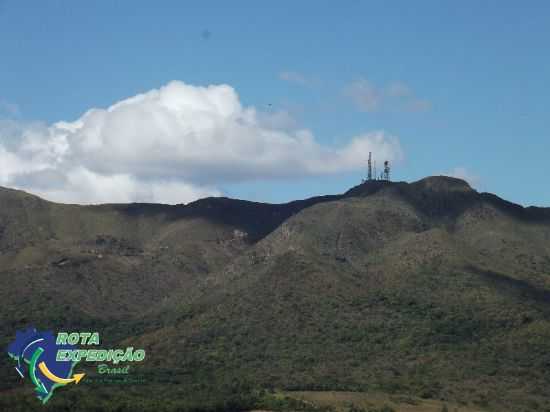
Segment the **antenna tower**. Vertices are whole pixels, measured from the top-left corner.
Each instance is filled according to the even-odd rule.
[[[384,163],[383,178],[383,180],[388,181],[390,181],[390,168],[389,161],[386,160]]]
[[[368,165],[368,180],[371,181],[372,179],[372,152],[369,152]]]

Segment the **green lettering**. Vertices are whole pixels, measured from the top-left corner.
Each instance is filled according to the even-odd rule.
[[[69,352],[71,351],[67,350],[65,350],[61,349],[57,351],[56,357],[56,361],[68,361]]]
[[[126,351],[124,355],[121,359],[121,361],[133,361],[133,347],[127,347]]]
[[[89,337],[91,336],[91,333],[89,332],[80,332],[79,334],[81,339],[81,343],[82,345],[86,345]]]
[[[67,340],[68,334],[64,332],[60,332],[57,336],[56,343],[58,345],[65,345],[67,344]]]
[[[133,355],[133,360],[138,362],[143,361],[143,360],[145,357],[145,350],[141,349],[137,350],[136,350]]]
[[[73,362],[76,361],[75,357],[76,351],[70,350],[67,351],[67,356],[68,360],[73,361]]]
[[[87,356],[87,352],[89,351],[82,349],[81,349],[74,351],[77,353],[76,357],[77,357],[76,361],[81,361],[82,359],[83,358]]]
[[[99,334],[98,332],[94,332],[91,336],[88,344],[91,345],[99,345],[100,341],[99,340]]]
[[[124,356],[124,351],[119,349],[113,351],[113,362],[114,364],[118,364],[122,359]]]
[[[68,342],[69,344],[74,345],[78,344],[78,343],[80,339],[80,335],[77,333],[71,333],[68,337]]]

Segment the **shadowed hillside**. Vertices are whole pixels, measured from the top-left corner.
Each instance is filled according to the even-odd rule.
[[[146,348],[149,358],[134,372],[147,377],[148,389],[128,389],[124,402],[176,398],[183,402],[172,409],[212,406],[207,399],[225,399],[239,393],[256,393],[250,407],[268,402],[258,390],[375,392],[445,402],[478,410],[507,411],[550,410],[550,342],[550,209],[515,206],[491,194],[478,193],[462,180],[445,177],[430,177],[413,183],[368,181],[339,196],[327,196],[275,205],[213,197],[178,206],[146,204],[85,206],[54,204],[19,191],[0,189],[0,253],[2,345],[6,346],[17,330],[32,324],[47,330],[99,330],[108,345],[125,344]],[[111,399],[120,387],[91,385],[64,389],[45,408],[60,408],[75,397],[105,396]],[[9,405],[19,394],[20,381],[6,355],[0,365],[2,391],[0,405]],[[93,377],[93,364],[81,365]]]

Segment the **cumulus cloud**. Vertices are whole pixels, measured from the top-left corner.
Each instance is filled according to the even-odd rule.
[[[364,168],[366,153],[371,151],[388,160],[397,161],[403,156],[398,139],[379,131],[352,137],[346,146],[332,147],[320,144],[309,130],[297,128],[286,113],[265,114],[252,107],[243,107],[235,90],[226,84],[200,87],[174,81],[162,87],[122,100],[105,109],[92,108],[75,121],[43,125],[35,124],[9,128],[0,123],[0,185],[17,187],[55,201],[79,203],[126,202],[139,201],[173,203],[185,203],[201,197],[220,194],[224,184],[255,179],[286,178],[347,172]]]
[[[409,86],[401,82],[393,82],[383,87],[376,86],[366,79],[361,78],[352,82],[345,87],[343,91],[344,96],[350,98],[358,110],[366,112],[374,112],[384,110],[391,110],[395,109],[412,112],[423,112],[431,109],[431,104],[428,100],[418,98]]]
[[[458,178],[466,181],[469,185],[473,187],[477,187],[480,183],[480,177],[475,174],[471,172],[464,167],[457,167],[445,173],[442,173],[442,175],[452,177]]]

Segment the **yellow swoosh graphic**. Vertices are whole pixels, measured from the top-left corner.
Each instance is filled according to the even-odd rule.
[[[49,379],[57,383],[64,384],[68,384],[73,382],[77,385],[80,381],[85,375],[84,373],[76,374],[74,374],[72,378],[67,379],[63,378],[61,378],[55,375],[49,370],[44,362],[40,362],[38,366],[41,372]]]

